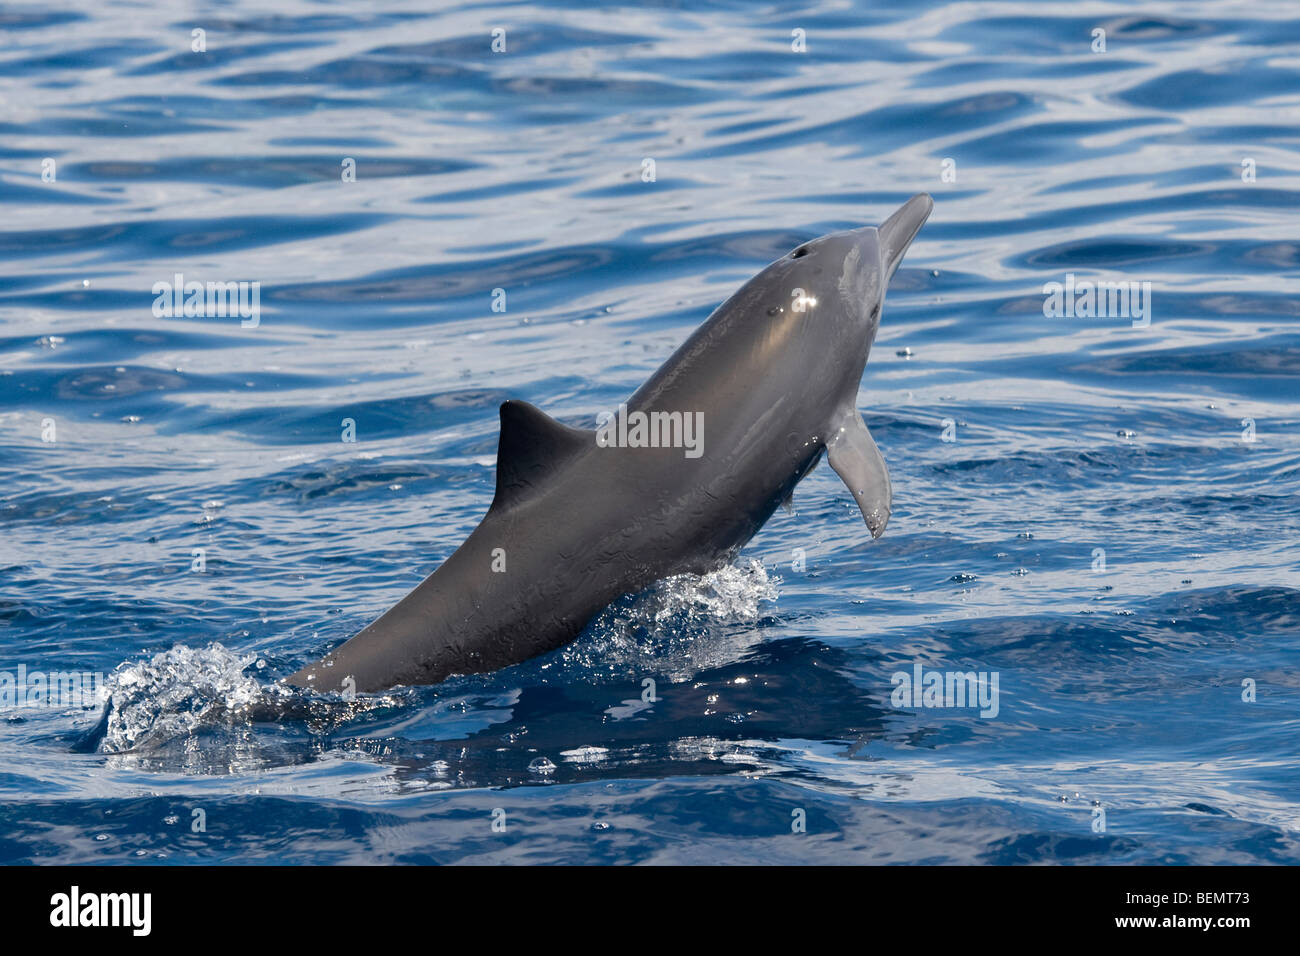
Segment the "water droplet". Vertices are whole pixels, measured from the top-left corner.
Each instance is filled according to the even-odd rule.
[[[543,756],[535,758],[529,763],[528,768],[529,772],[544,775],[552,774],[557,768],[555,764],[548,758]]]

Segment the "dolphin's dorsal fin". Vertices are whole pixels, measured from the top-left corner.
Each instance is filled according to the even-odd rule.
[[[496,492],[492,508],[505,507],[521,492],[535,485],[581,449],[595,446],[595,433],[562,424],[528,402],[509,400],[500,406],[500,434],[498,448]]]
[[[878,538],[883,532],[891,513],[891,484],[884,459],[856,408],[848,408],[834,424],[826,443],[828,462],[854,496],[873,538]]]

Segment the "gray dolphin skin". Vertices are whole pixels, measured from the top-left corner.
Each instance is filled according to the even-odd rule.
[[[495,496],[484,518],[458,550],[400,602],[337,649],[287,678],[288,683],[323,691],[380,691],[394,686],[438,683],[450,675],[490,672],[556,649],[575,639],[590,620],[612,601],[674,574],[710,572],[734,558],[824,453],[855,499],[873,538],[882,534],[890,515],[891,489],[886,465],[855,405],[859,386],[877,330],[887,283],[934,206],[928,194],[917,194],[880,225],[829,234],[801,245],[760,272],[715,311],[600,429],[585,430],[561,424],[527,402],[507,401],[501,407]]]

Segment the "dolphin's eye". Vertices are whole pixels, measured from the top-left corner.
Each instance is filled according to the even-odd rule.
[[[808,251],[807,247],[801,247],[791,252],[791,258],[800,258],[806,255]]]

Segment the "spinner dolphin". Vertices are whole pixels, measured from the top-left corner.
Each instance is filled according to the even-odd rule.
[[[443,564],[395,606],[338,648],[287,678],[288,683],[315,689],[377,691],[401,684],[434,684],[451,675],[492,671],[570,643],[609,602],[677,573],[704,573],[725,564],[758,530],[823,455],[853,495],[873,538],[883,533],[890,514],[891,492],[887,466],[855,405],[859,386],[879,324],[887,283],[934,206],[930,197],[919,193],[881,224],[814,238],[769,265],[722,304],[598,430],[570,428],[523,401],[501,405],[495,496],[481,523]]]

